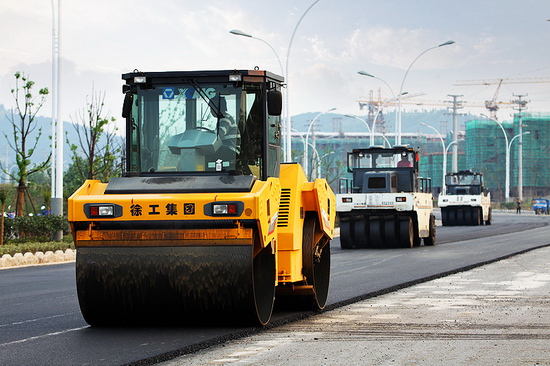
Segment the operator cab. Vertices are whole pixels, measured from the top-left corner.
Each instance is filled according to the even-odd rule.
[[[480,173],[475,173],[470,170],[464,170],[459,172],[451,173],[447,173],[445,177],[445,183],[447,191],[447,194],[454,195],[478,195],[484,192],[483,181],[483,175]]]
[[[264,180],[268,177],[279,176],[282,98],[280,90],[283,80],[280,76],[259,70],[231,70],[227,71],[167,72],[135,72],[121,75],[126,82],[123,90],[125,94],[123,115],[126,119],[127,156],[125,176],[155,177],[164,176],[245,175]]]
[[[431,180],[418,177],[418,152],[412,148],[404,146],[395,146],[392,148],[386,148],[375,146],[364,149],[355,149],[348,154],[348,172],[352,173],[351,193],[379,193],[402,192],[428,192],[431,188]]]

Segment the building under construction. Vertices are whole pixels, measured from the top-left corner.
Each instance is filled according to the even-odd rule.
[[[522,118],[522,138],[520,138],[520,122],[517,113],[513,122],[501,122],[506,133],[510,150],[510,197],[518,197],[519,156],[520,142],[522,142],[523,150],[523,197],[550,197],[550,166],[547,159],[550,151],[550,114],[523,113]],[[493,199],[503,201],[505,196],[506,150],[506,139],[502,130],[497,123],[491,120],[472,120],[466,124],[466,166],[470,169],[484,173],[486,187],[491,190]]]
[[[510,197],[518,197],[518,156],[520,137],[519,117],[516,113],[514,120],[501,122],[503,129],[494,121],[489,119],[475,119],[465,122],[465,130],[459,132],[457,164],[459,170],[470,169],[484,174],[486,188],[490,190],[492,199],[501,202],[505,200],[506,150],[506,139],[510,145]],[[550,197],[550,166],[546,160],[550,152],[550,114],[523,112],[522,116],[523,176],[523,197]],[[338,191],[338,182],[343,178],[351,179],[346,170],[346,154],[354,148],[370,146],[370,134],[366,132],[347,132],[341,130],[333,132],[318,132],[308,138],[308,144],[314,141],[315,151],[310,148],[309,175],[326,177],[334,191]],[[435,195],[441,192],[443,177],[443,145],[440,137],[436,134],[402,133],[402,143],[419,148],[421,152],[420,171],[422,176],[431,178]],[[295,161],[302,162],[305,142],[303,133],[294,132],[292,140],[292,154]],[[395,138],[394,133],[377,134],[375,144],[388,146],[394,144]],[[449,150],[446,157],[447,165],[446,172],[451,172],[451,154]],[[451,133],[443,136],[443,142],[446,147],[452,140]]]

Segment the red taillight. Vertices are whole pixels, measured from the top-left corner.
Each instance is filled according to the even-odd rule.
[[[99,206],[91,206],[90,209],[90,215],[93,216],[99,216]]]

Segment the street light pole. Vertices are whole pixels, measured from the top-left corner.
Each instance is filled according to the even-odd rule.
[[[60,112],[60,38],[60,29],[61,1],[57,0],[57,7],[54,6],[54,0],[51,0],[52,12],[52,109],[52,161],[51,170],[52,174],[51,185],[51,214],[61,216],[63,215],[63,124]],[[54,234],[54,240],[61,241],[64,233],[60,230]]]
[[[518,179],[518,197],[522,202],[523,197],[522,190],[523,192],[521,172],[522,166],[522,160],[519,160],[518,167],[519,172]],[[521,152],[521,143],[523,136],[524,135],[531,134],[529,133],[531,132],[527,131],[526,132],[522,132],[511,139],[509,145],[508,150],[510,152],[513,141],[517,138],[519,138],[519,144],[520,142],[519,148]],[[522,155],[517,154],[520,156]]]
[[[239,30],[234,30],[230,31],[231,34],[238,35],[259,40],[267,44],[274,52],[278,60],[285,79],[286,87],[284,110],[283,139],[284,161],[287,162],[292,162],[291,151],[291,122],[289,106],[289,66],[290,52],[294,37],[301,22],[305,16],[315,4],[316,4],[321,0],[315,0],[306,10],[301,16],[292,33],[287,51],[285,70],[283,70],[279,57],[277,53],[270,44],[263,40],[246,33]]]
[[[374,133],[370,126],[368,125],[367,121],[354,115],[348,114],[346,114],[345,117],[353,118],[359,120],[364,123],[367,128],[370,135],[370,144],[372,147],[374,138]]]
[[[428,48],[415,58],[406,71],[400,87],[398,98],[398,116],[396,126],[396,134],[397,132],[396,143],[397,145],[401,145],[401,126],[402,122],[401,103],[401,93],[402,93],[405,80],[410,70],[417,60],[423,55],[430,50],[445,46],[454,44],[455,42],[450,40],[441,44],[440,45]]]
[[[445,143],[443,138],[439,131],[434,127],[425,123],[420,122],[420,124],[429,128],[433,130],[437,133],[442,145],[443,159],[443,168],[442,173],[443,171],[442,180],[442,185],[441,192],[445,193],[445,179],[447,162],[446,161],[446,154],[447,156]],[[451,145],[450,143],[449,146]]]
[[[368,73],[364,71],[358,71],[358,74],[369,77],[374,78],[383,82],[389,89],[394,99],[390,99],[383,103],[377,110],[373,123],[372,131],[373,134],[371,138],[371,146],[374,145],[374,140],[375,124],[380,111],[384,106],[386,103],[392,100],[396,100],[397,99],[395,94],[393,90],[389,84],[384,80],[378,77]],[[396,129],[397,127],[397,120],[396,122]],[[406,94],[408,93],[403,93]]]
[[[373,124],[372,128],[374,132],[375,130],[375,128],[378,117],[379,116],[381,111],[388,102],[396,100],[396,99],[395,95],[392,99],[389,99],[384,102],[383,103],[377,111],[377,112],[373,120]],[[400,97],[404,95],[408,94],[408,92],[403,92],[398,96]],[[374,145],[374,138],[371,142],[371,145]]]
[[[284,156],[286,162],[292,162],[291,153],[291,121],[289,105],[289,74],[289,66],[290,52],[294,37],[299,26],[301,22],[305,16],[315,4],[316,4],[321,0],[316,0],[308,7],[299,20],[294,29],[291,37],[287,51],[286,64],[286,75],[285,80],[287,85],[286,89],[285,98],[286,116],[285,137],[286,137],[284,141],[285,145]]]
[[[281,71],[281,76],[285,76],[284,70],[279,56],[275,49],[266,41],[260,38],[256,37],[237,29],[235,29],[228,32],[232,34],[241,36],[258,40],[264,43],[269,47],[270,47],[273,52],[275,55],[279,64]]]
[[[443,173],[442,192],[446,193],[445,176],[446,176],[447,160],[448,150],[450,146],[459,144],[457,140],[454,141],[450,142],[444,150],[443,163]]]
[[[336,109],[337,108],[332,108],[324,112],[320,112],[312,121],[310,124],[306,133],[305,140],[306,141],[304,157],[304,169],[306,173],[307,176],[309,176],[309,157],[308,159],[309,154],[307,140],[308,142],[310,132],[312,127],[316,121],[320,116],[324,114],[332,111]],[[314,144],[312,148],[316,148]]]
[[[502,131],[504,135],[505,139],[505,151],[506,155],[505,160],[505,202],[509,202],[510,182],[510,147],[507,134],[504,128],[501,123],[497,120],[484,114],[480,114],[498,124]]]
[[[319,156],[318,151],[317,154],[318,160],[316,172],[316,178],[320,178],[321,176],[321,165],[324,158],[324,157],[335,153],[334,151],[331,151],[324,154],[320,157]]]
[[[512,102],[518,104],[518,109],[519,124],[518,161],[518,188],[517,186],[518,194],[518,198],[523,202],[523,138],[522,127],[523,129],[522,114],[522,110],[526,107],[527,101],[521,99],[527,95],[513,95],[519,98]]]

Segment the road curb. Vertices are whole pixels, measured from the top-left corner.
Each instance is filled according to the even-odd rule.
[[[39,252],[34,253],[28,252],[24,254],[20,253],[16,253],[13,257],[9,254],[4,254],[0,259],[0,270],[3,269],[20,267],[58,263],[75,261],[76,257],[76,250],[68,249],[64,251],[60,250],[55,251]]]

